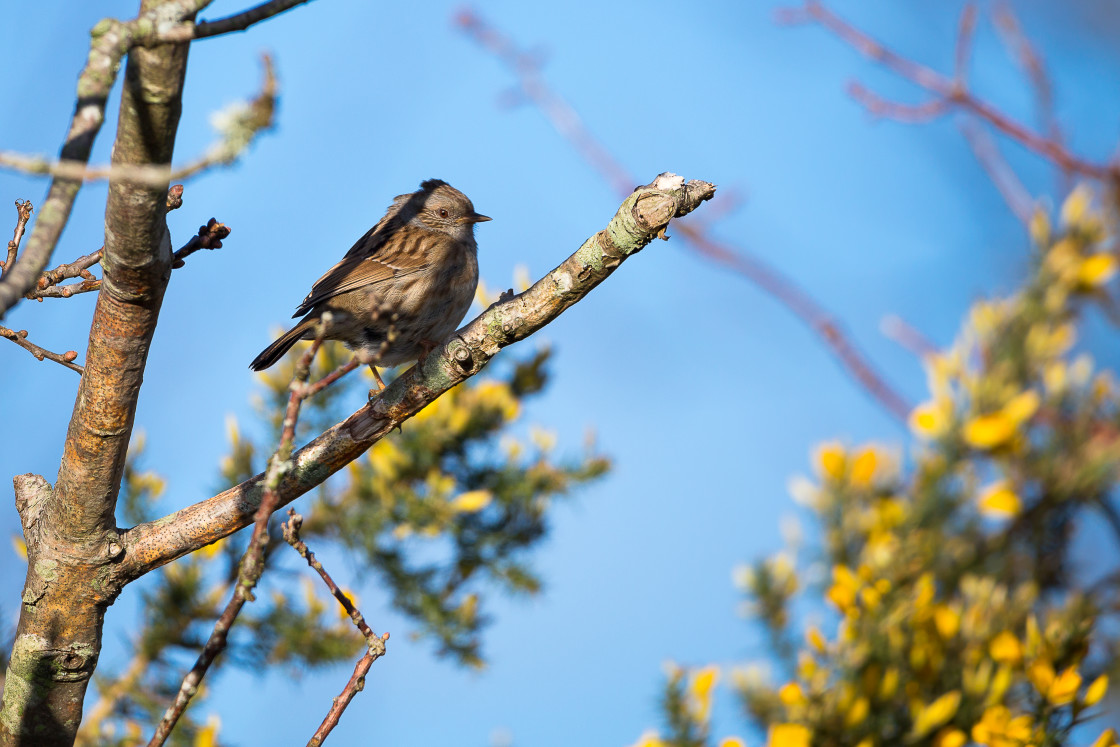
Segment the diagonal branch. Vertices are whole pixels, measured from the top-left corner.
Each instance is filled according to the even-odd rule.
[[[299,535],[304,517],[289,508],[289,520],[283,524],[283,534],[286,541],[305,559],[309,566],[317,572],[332,594],[339,602],[367,641],[367,651],[356,664],[354,672],[339,696],[335,698],[327,715],[308,743],[308,747],[318,747],[338,723],[342,714],[356,695],[364,686],[364,679],[374,661],[386,653],[386,643],[390,636],[388,632],[379,636],[371,630],[361,613],[333,579]],[[356,356],[352,362],[358,361]]]
[[[963,76],[963,66],[966,62],[975,10],[972,5],[966,6],[960,27],[957,50],[957,75],[950,77],[902,56],[839,17],[818,0],[805,0],[800,7],[782,9],[777,16],[779,21],[788,24],[817,23],[865,56],[891,70],[934,95],[944,106],[942,111],[957,109],[973,115],[986,122],[1006,136],[1053,163],[1064,171],[1076,173],[1089,178],[1113,182],[1120,181],[1120,166],[1113,164],[1098,164],[1071,153],[1051,127],[1047,133],[1040,133],[1012,118],[988,102],[976,96],[968,89]]]
[[[909,405],[890,385],[865,354],[859,350],[829,313],[792,281],[759,258],[741,250],[732,248],[713,239],[704,227],[683,221],[676,229],[687,240],[687,246],[702,256],[719,263],[742,275],[791,311],[814,332],[851,376],[885,409],[901,421],[905,421],[910,411]],[[630,193],[635,180],[588,129],[572,106],[549,87],[542,78],[537,58],[523,51],[473,11],[466,9],[457,14],[455,22],[465,33],[496,56],[514,72],[523,95],[539,109],[562,137],[566,140],[622,195]]]
[[[671,218],[687,214],[714,195],[714,185],[665,174],[629,195],[605,229],[587,240],[576,252],[526,291],[494,304],[428,355],[422,364],[408,369],[368,404],[306,445],[292,456],[291,466],[278,490],[282,507],[320,484],[453,386],[478,373],[499,350],[533,334],[580,300],[627,259],[664,231]],[[142,524],[123,532],[124,555],[116,570],[116,583],[123,584],[249,525],[262,501],[264,476],[259,475],[213,497],[158,520]]]

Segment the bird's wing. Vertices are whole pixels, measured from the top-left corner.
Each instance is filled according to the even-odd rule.
[[[432,232],[407,224],[386,236],[379,235],[376,226],[360,240],[342,260],[324,274],[313,286],[310,292],[297,309],[293,317],[301,316],[321,302],[352,290],[420,272],[430,267],[430,258],[425,247],[425,239],[430,240]]]

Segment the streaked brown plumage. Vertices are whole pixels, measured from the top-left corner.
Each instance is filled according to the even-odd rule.
[[[466,195],[440,180],[425,180],[417,192],[396,197],[383,218],[348,251],[344,258],[318,280],[292,317],[306,315],[298,324],[266,348],[249,365],[257,371],[270,367],[300,339],[312,339],[323,312],[331,312],[324,339],[338,340],[382,367],[392,367],[417,359],[452,333],[464,316],[474,296],[478,280],[477,248],[473,224],[491,219],[476,212]]]

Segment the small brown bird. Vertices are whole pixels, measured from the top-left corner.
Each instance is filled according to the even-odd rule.
[[[300,339],[313,339],[323,312],[331,312],[324,339],[338,340],[371,361],[371,366],[393,367],[422,357],[456,329],[473,300],[478,281],[477,247],[473,224],[491,219],[474,211],[473,204],[463,193],[438,179],[422,181],[418,192],[397,196],[383,218],[348,251],[344,258],[318,280],[292,317],[306,315],[298,324],[262,351],[249,366],[254,371],[265,370],[281,358]]]

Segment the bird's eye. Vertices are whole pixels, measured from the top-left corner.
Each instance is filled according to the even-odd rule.
[[[438,211],[440,217],[445,219],[448,218],[449,214],[447,210],[443,208],[442,208]]]

